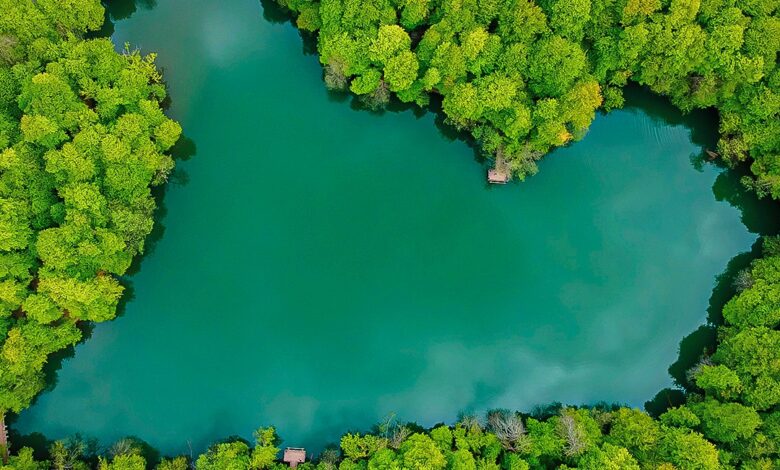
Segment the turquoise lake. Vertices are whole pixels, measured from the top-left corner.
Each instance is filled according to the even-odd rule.
[[[700,159],[705,148],[711,148],[718,123],[707,112],[683,117],[664,101],[633,89],[626,109],[597,117],[585,139],[544,158],[538,176],[504,186],[490,186],[473,148],[440,123],[435,114],[403,110],[374,113],[356,109],[349,97],[326,91],[318,62],[293,26],[256,0],[162,0],[114,4],[114,41],[157,53],[171,92],[170,114],[182,123],[193,156],[181,161],[167,188],[147,255],[127,281],[129,297],[118,320],[97,326],[61,365],[52,387],[13,424],[16,430],[60,438],[76,432],[108,442],[127,435],[139,436],[165,454],[203,450],[212,441],[232,435],[248,437],[257,426],[274,424],[286,445],[320,448],[349,430],[366,430],[389,414],[427,426],[455,420],[460,412],[499,407],[526,410],[555,401],[573,404],[617,402],[639,407],[672,382],[667,369],[677,359],[680,340],[703,323],[716,278],[735,255],[750,250],[760,233],[777,230],[754,222],[767,207],[741,194],[738,177]]]

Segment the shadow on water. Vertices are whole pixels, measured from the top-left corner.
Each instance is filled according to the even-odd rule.
[[[724,271],[715,277],[713,290],[710,297],[707,312],[707,322],[681,340],[678,352],[678,359],[669,367],[668,371],[677,388],[663,390],[645,404],[645,409],[652,415],[657,416],[669,408],[684,403],[686,391],[694,391],[697,387],[689,380],[688,372],[704,358],[713,354],[717,347],[717,330],[724,322],[722,311],[727,302],[737,294],[734,281],[739,272],[750,267],[753,262],[762,256],[762,237],[780,234],[780,226],[777,221],[780,215],[780,205],[775,201],[764,199],[760,200],[751,192],[745,189],[739,181],[741,171],[737,169],[723,171],[713,184],[713,192],[718,201],[725,200],[740,211],[741,219],[749,231],[760,235],[749,251],[738,254],[729,261]]]
[[[274,0],[259,0],[262,7],[262,15],[265,20],[273,24],[283,24],[292,21],[292,16],[289,10],[281,6]]]
[[[685,114],[673,105],[669,99],[653,93],[646,87],[631,83],[624,88],[625,105],[622,109],[626,111],[644,114],[653,120],[667,125],[684,126],[690,130],[690,138],[693,143],[706,149],[714,149],[717,142],[718,134],[718,113],[714,108],[702,109],[697,109]]]
[[[291,11],[283,7],[274,0],[260,0],[263,19],[273,24],[283,24],[288,23],[295,24]],[[317,34],[295,28],[302,40],[302,51],[304,55],[317,55]]]
[[[725,305],[737,292],[732,283],[739,272],[748,267],[753,261],[761,256],[761,239],[754,243],[750,251],[741,253],[731,259],[723,273],[716,276],[713,290],[709,300],[707,322],[696,330],[681,340],[679,347],[679,353],[677,361],[670,366],[668,370],[676,386],[686,390],[692,390],[694,386],[687,377],[687,372],[699,362],[703,357],[711,355],[715,351],[717,344],[717,328],[723,324],[722,310]]]
[[[713,193],[717,201],[725,201],[740,211],[742,222],[750,232],[762,235],[772,235],[780,233],[780,219],[778,212],[778,202],[768,198],[758,199],[754,192],[745,187],[740,178],[751,174],[748,168],[744,166],[720,173],[713,186]],[[773,215],[767,218],[767,214]]]
[[[686,399],[685,393],[681,389],[665,388],[660,391],[650,400],[644,403],[645,411],[650,415],[656,418],[670,408],[679,406],[685,403]]]
[[[95,32],[90,35],[92,37],[110,37],[115,32],[114,22],[126,19],[132,16],[139,9],[149,10],[155,8],[157,4],[157,0],[101,0],[105,10],[105,20],[100,30]]]
[[[154,252],[158,243],[163,237],[165,230],[164,221],[168,212],[165,202],[165,195],[172,186],[184,186],[189,182],[189,178],[181,163],[189,160],[196,154],[197,150],[195,142],[183,134],[169,152],[177,164],[171,173],[166,184],[152,189],[152,195],[155,200],[157,208],[154,215],[154,224],[151,232],[147,237],[144,244],[144,250],[141,255],[134,257],[131,265],[123,278],[123,284],[126,288],[125,294],[120,302],[119,316],[124,310],[124,306],[130,297],[128,290],[132,291],[131,283],[128,277],[134,275],[140,270],[141,264],[145,258]]]

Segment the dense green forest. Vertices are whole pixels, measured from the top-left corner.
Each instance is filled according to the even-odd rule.
[[[719,110],[721,136],[717,151],[729,165],[750,162],[754,176],[744,182],[762,196],[780,197],[780,27],[779,0],[539,0],[324,0],[320,2],[286,0],[301,29],[315,33],[328,87],[352,90],[370,107],[382,107],[391,97],[425,106],[432,97],[442,96],[442,111],[452,125],[470,131],[487,155],[501,157],[520,178],[536,171],[535,161],[552,148],[583,137],[596,111],[622,106],[621,88],[632,80],[670,98],[682,110],[711,106]],[[85,33],[101,28],[105,14],[98,0],[0,0],[0,385],[0,414],[20,412],[45,387],[44,366],[50,355],[80,340],[80,324],[113,319],[123,291],[118,279],[142,251],[152,227],[155,204],[150,187],[164,183],[174,165],[170,152],[182,130],[160,109],[167,93],[153,58],[128,49],[119,54],[108,39],[84,39]],[[770,469],[780,467],[780,240],[764,239],[764,255],[732,280],[738,294],[725,305],[716,348],[688,372],[687,403],[667,409],[656,418],[638,410],[608,407],[583,408],[553,407],[530,414],[494,410],[483,419],[465,417],[453,426],[381,425],[369,434],[344,434],[339,448],[325,451],[313,469],[517,469],[536,468],[625,469]],[[16,449],[1,468],[20,470],[55,468],[142,469],[157,463],[141,444],[127,439],[100,453],[81,440],[52,442],[45,462],[36,459],[31,449]],[[274,469],[280,442],[273,428],[260,428],[253,444],[235,438],[213,445],[204,455],[161,461],[158,469]]]

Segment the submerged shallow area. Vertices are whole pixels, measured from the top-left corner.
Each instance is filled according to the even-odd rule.
[[[681,338],[703,322],[714,279],[737,253],[749,250],[760,230],[750,222],[758,207],[747,203],[731,206],[739,189],[736,178],[713,166],[695,164],[715,126],[704,114],[684,119],[659,100],[638,92],[627,109],[598,117],[584,141],[554,152],[543,161],[540,174],[521,184],[489,188],[471,148],[435,124],[435,115],[407,111],[375,114],[350,108],[347,97],[327,93],[323,87],[316,57],[302,54],[303,43],[294,28],[250,0],[224,4],[215,0],[163,0],[115,24],[114,40],[157,52],[171,89],[172,112],[194,144],[196,157],[182,163],[167,192],[159,219],[163,227],[136,274],[127,279],[131,296],[119,320],[98,326],[57,373],[57,384],[14,424],[22,432],[40,431],[53,439],[79,431],[107,442],[125,435],[137,435],[170,454],[232,434],[249,435],[255,426],[275,424],[288,445],[320,446],[349,429],[365,429],[389,413],[427,425],[453,420],[459,411],[501,407],[523,409],[555,400],[576,404],[613,401],[639,406],[671,381],[667,372]]]

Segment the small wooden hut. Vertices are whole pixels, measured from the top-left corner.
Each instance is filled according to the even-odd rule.
[[[489,183],[496,184],[505,184],[511,179],[511,170],[499,151],[495,161],[494,167],[489,169],[487,175]]]
[[[284,452],[283,461],[288,464],[291,468],[295,468],[299,464],[305,462],[306,456],[306,452],[304,448],[295,448],[287,447]]]
[[[488,179],[489,183],[498,184],[505,184],[509,181],[508,175],[499,171],[494,168],[488,169]]]

